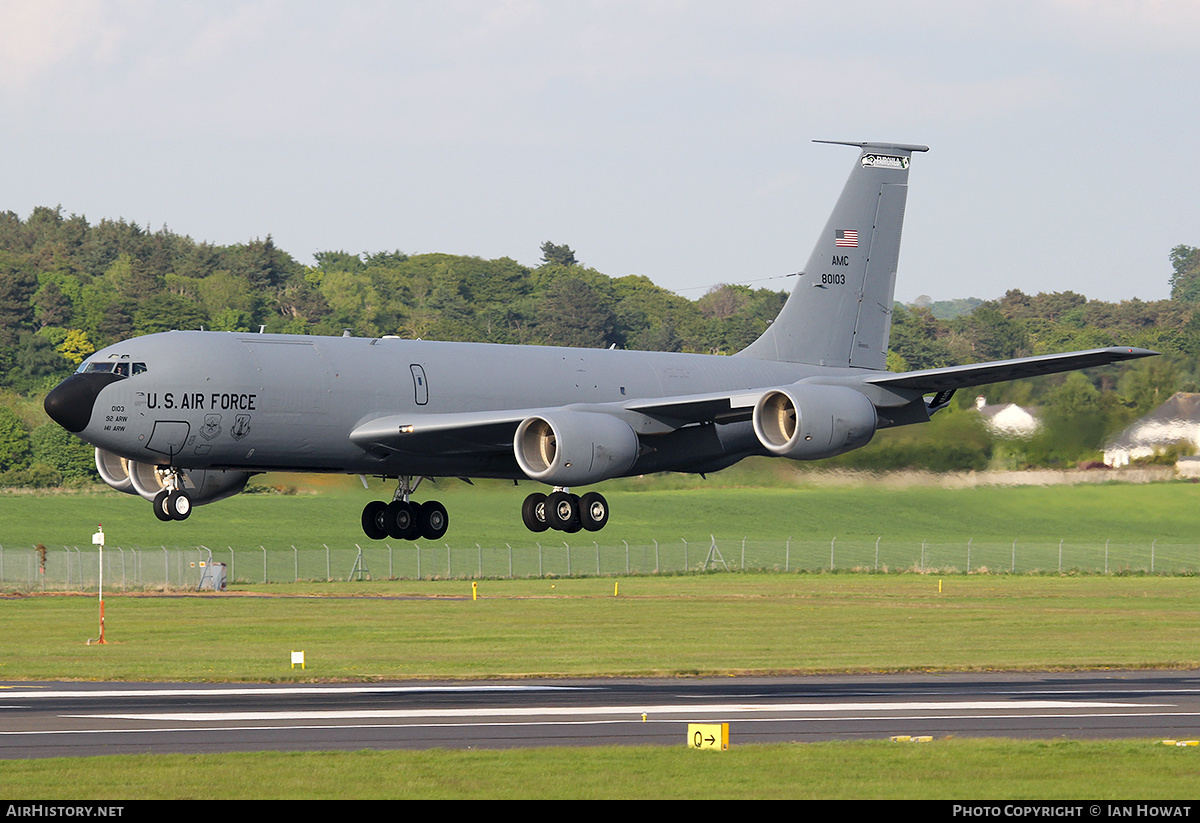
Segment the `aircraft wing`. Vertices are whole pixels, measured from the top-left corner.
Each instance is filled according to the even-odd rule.
[[[893,388],[918,390],[923,392],[952,390],[1017,379],[1076,370],[1157,355],[1153,350],[1127,347],[1111,347],[1073,352],[897,373],[881,373],[863,379],[862,383]]]
[[[366,451],[381,450],[416,454],[440,453],[445,454],[512,451],[513,434],[520,422],[537,410],[502,410],[456,413],[391,415],[367,421],[354,429],[348,438]]]
[[[594,404],[573,404],[559,407],[452,413],[389,415],[364,422],[350,433],[350,440],[363,449],[416,454],[446,454],[492,452],[511,452],[516,428],[528,417],[564,411],[603,413],[626,419],[635,430],[643,434],[667,432],[691,423],[714,421],[723,423],[749,420],[756,402],[767,389],[755,391],[727,392],[631,400],[622,402]]]

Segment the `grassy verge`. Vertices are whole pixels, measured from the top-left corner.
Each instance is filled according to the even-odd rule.
[[[698,752],[679,747],[597,747],[492,751],[358,752],[204,755],[143,755],[0,762],[0,780],[6,799],[77,800],[82,794],[94,800],[177,799],[340,799],[351,797],[366,799],[837,799],[1044,800],[1137,798],[1143,800],[1193,798],[1200,769],[1200,749],[1163,746],[1151,741],[1025,742],[951,739],[922,744],[870,742],[732,746],[725,752]]]
[[[720,473],[708,481],[688,480],[689,488],[670,488],[670,478],[618,481],[598,486],[609,498],[613,517],[604,531],[589,538],[617,544],[692,541],[758,539],[787,540],[902,540],[919,542],[1020,541],[1161,542],[1196,543],[1200,528],[1200,484],[1174,483],[948,489],[930,487],[826,486],[806,483],[802,474],[789,486],[751,488],[724,482]],[[0,496],[0,546],[13,547],[76,545],[86,551],[98,523],[103,523],[110,546],[264,546],[268,549],[366,543],[359,526],[361,507],[371,499],[390,498],[392,488],[373,480],[371,492],[336,479],[315,478],[324,484],[296,494],[250,494],[199,507],[186,522],[159,523],[143,499],[110,491],[60,494],[6,493]],[[451,529],[444,541],[456,546],[531,545],[536,538],[520,524],[520,502],[535,486],[447,481],[436,488],[423,485],[417,499],[440,498],[450,511]],[[548,531],[541,540],[552,544],[562,535]]]
[[[98,634],[98,605],[95,596],[27,596],[1,603],[0,679],[201,680],[281,681],[311,679],[366,680],[381,678],[704,675],[858,671],[1200,667],[1200,625],[1194,610],[1200,579],[1187,577],[1083,577],[814,574],[714,574],[614,579],[481,581],[474,602],[468,580],[249,587],[242,593],[198,596],[111,596],[106,599],[107,646],[83,645]],[[308,667],[303,671],[290,669],[290,650],[305,650]]]

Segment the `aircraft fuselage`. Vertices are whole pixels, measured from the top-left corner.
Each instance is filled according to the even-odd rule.
[[[665,398],[757,389],[791,383],[819,373],[843,374],[857,371],[723,356],[530,346],[490,345],[416,340],[178,331],[137,338],[98,353],[91,360],[120,359],[147,364],[144,373],[110,383],[98,392],[87,426],[77,434],[94,445],[130,460],[180,468],[359,473],[364,474],[525,478],[511,450],[511,434],[505,450],[452,449],[371,452],[351,442],[350,433],[374,419],[409,414],[415,426],[426,416],[537,408],[605,406],[610,409],[641,398]],[[681,469],[729,454],[725,464],[753,453],[764,453],[747,420],[737,421],[710,435],[679,429],[693,449],[652,449],[624,473]],[[640,433],[672,437],[641,412],[621,412]]]

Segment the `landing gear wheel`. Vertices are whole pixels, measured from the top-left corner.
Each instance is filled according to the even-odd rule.
[[[173,518],[166,508],[167,499],[169,494],[168,490],[161,490],[155,497],[152,503],[152,507],[155,515],[160,521],[171,521]]]
[[[418,511],[413,503],[402,501],[394,501],[386,505],[384,516],[384,524],[389,536],[395,539],[413,539],[419,534]]]
[[[381,501],[372,501],[365,506],[362,513],[362,528],[368,538],[374,540],[381,540],[388,537],[388,532],[384,524],[384,520],[387,504]]]
[[[539,492],[535,492],[526,497],[522,506],[522,519],[526,527],[533,532],[542,532],[550,528],[547,519],[547,496]]]
[[[190,514],[192,507],[192,503],[187,493],[182,491],[172,491],[167,496],[165,505],[165,509],[172,519],[181,521],[187,519]]]
[[[420,536],[427,540],[438,540],[446,533],[448,526],[448,517],[445,507],[437,501],[428,501],[420,506],[420,514],[418,519],[420,526]]]
[[[580,497],[580,519],[583,528],[589,531],[599,531],[607,524],[609,516],[609,508],[606,500],[600,493],[590,492]]]
[[[554,492],[548,496],[546,506],[546,519],[550,527],[560,531],[573,532],[578,531],[580,527],[579,518],[579,497],[566,492]]]

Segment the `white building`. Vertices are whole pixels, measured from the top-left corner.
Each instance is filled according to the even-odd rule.
[[[1009,403],[1005,404],[987,404],[984,396],[977,396],[976,401],[976,409],[983,418],[988,429],[997,436],[1013,438],[1028,438],[1037,432],[1041,425],[1035,410]]]
[[[1200,451],[1200,393],[1179,393],[1175,394],[1154,411],[1130,425],[1107,445],[1104,452],[1104,463],[1113,467],[1120,467],[1128,464],[1131,460],[1150,457],[1173,446],[1180,445]]]

